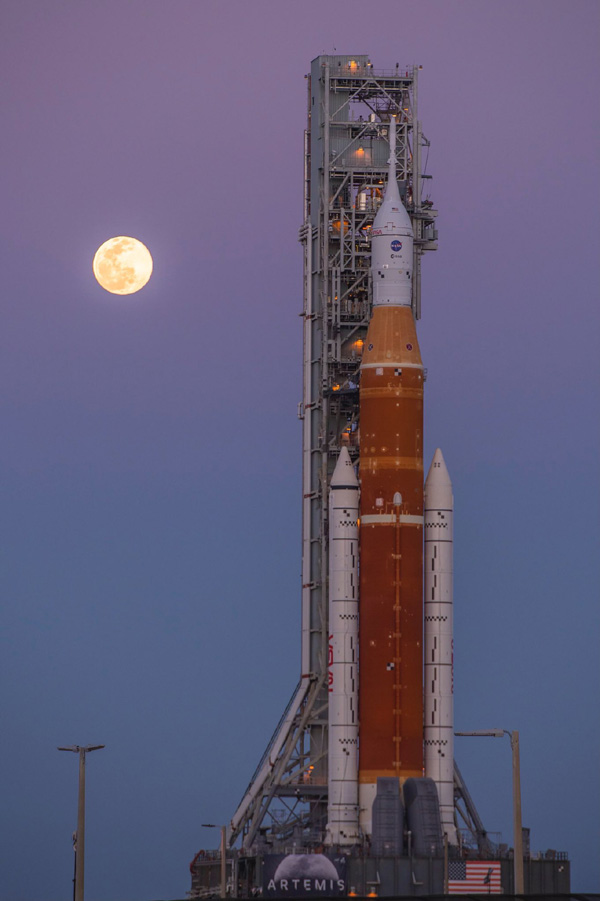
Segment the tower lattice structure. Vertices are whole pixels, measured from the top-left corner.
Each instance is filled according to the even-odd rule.
[[[304,218],[299,235],[304,254],[303,355],[303,398],[298,410],[303,425],[302,506],[302,636],[300,680],[231,821],[229,843],[241,837],[245,850],[260,850],[261,842],[310,845],[323,842],[327,816],[328,595],[328,487],[341,447],[346,445],[353,461],[358,459],[359,399],[359,372],[364,340],[371,315],[370,230],[383,194],[389,154],[388,128],[391,114],[397,117],[396,167],[402,199],[412,221],[414,236],[412,307],[415,318],[420,318],[422,254],[437,248],[436,213],[428,194],[429,178],[422,161],[429,146],[418,119],[418,66],[376,70],[367,56],[317,56],[307,77],[307,122],[304,159]]]

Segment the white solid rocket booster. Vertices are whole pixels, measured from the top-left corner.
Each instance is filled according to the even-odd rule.
[[[330,482],[329,511],[329,675],[328,821],[327,838],[330,844],[353,845],[358,839],[358,551],[359,484],[348,451],[343,446]]]
[[[425,774],[436,782],[439,797],[442,828],[451,844],[458,844],[454,817],[453,699],[453,500],[452,485],[441,450],[437,448],[425,484],[424,497],[425,532],[424,541],[424,611],[425,615],[424,720]]]

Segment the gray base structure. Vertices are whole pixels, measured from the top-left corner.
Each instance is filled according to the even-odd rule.
[[[347,863],[346,896],[399,898],[404,897],[444,896],[445,858],[349,857]],[[525,860],[524,872],[525,882],[525,894],[580,899],[598,897],[570,894],[570,863],[567,859],[540,858]],[[232,851],[227,863],[228,897],[250,898],[265,894],[263,887],[264,857],[246,857]],[[189,899],[220,898],[220,861],[217,852],[204,852],[204,857],[195,859],[191,867],[192,881]],[[502,892],[493,895],[497,898],[515,898],[510,890],[513,884],[513,859],[499,858]],[[270,897],[295,897],[287,891]],[[463,897],[475,897],[475,893],[464,892]],[[460,897],[460,893],[453,892],[455,897]]]

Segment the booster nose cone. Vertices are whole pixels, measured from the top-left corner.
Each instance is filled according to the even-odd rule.
[[[436,508],[450,508],[453,504],[453,499],[452,484],[450,478],[441,449],[437,448],[435,452],[425,483],[424,493],[425,507],[429,509]]]
[[[332,489],[339,488],[358,488],[358,481],[350,455],[346,447],[342,447],[338,460],[330,481],[330,486]]]

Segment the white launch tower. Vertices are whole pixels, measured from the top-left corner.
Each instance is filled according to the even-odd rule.
[[[337,766],[331,739],[329,676],[331,584],[329,487],[342,448],[354,464],[358,455],[359,375],[363,346],[372,311],[371,232],[375,215],[380,207],[388,174],[390,117],[396,118],[395,170],[403,208],[408,212],[413,235],[410,304],[416,319],[420,318],[422,253],[437,248],[436,212],[428,194],[430,184],[423,152],[429,146],[418,118],[418,67],[397,65],[389,70],[376,70],[367,55],[322,55],[313,60],[307,79],[307,120],[304,162],[304,220],[299,234],[304,250],[304,359],[303,396],[298,408],[303,430],[302,597],[301,677],[231,821],[228,836],[230,845],[241,837],[244,850],[258,849],[265,829],[272,841],[319,845],[325,839],[332,810],[328,793],[335,782],[337,813],[345,819],[343,793],[329,768]],[[455,775],[454,799],[466,827],[483,842],[486,835],[459,775]]]
[[[414,236],[411,305],[419,318],[421,257],[424,251],[436,249],[435,211],[428,197],[429,178],[422,164],[422,149],[428,145],[418,120],[418,66],[401,66],[377,71],[367,55],[324,55],[313,59],[307,81],[307,125],[305,133],[304,221],[299,233],[304,249],[304,386],[299,412],[303,428],[302,652],[300,681],[230,824],[232,840],[242,834],[244,847],[253,847],[261,827],[268,826],[282,836],[300,831],[322,841],[328,821],[329,637],[329,484],[342,447],[354,463],[358,453],[359,396],[358,389],[362,349],[371,313],[371,227],[381,202],[388,171],[390,115],[397,116],[396,169],[403,201],[410,215]],[[270,812],[282,800],[275,819]]]

